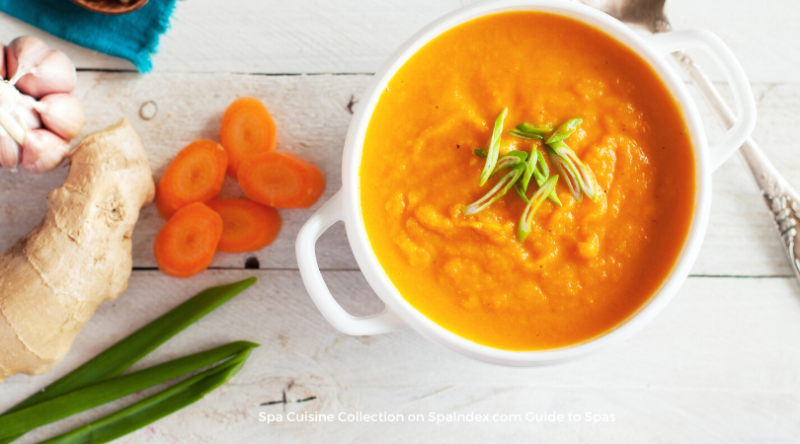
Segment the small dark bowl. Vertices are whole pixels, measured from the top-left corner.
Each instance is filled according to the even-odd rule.
[[[69,0],[73,3],[85,9],[95,12],[108,15],[120,15],[135,11],[143,7],[149,0],[130,0],[125,3],[118,0]]]

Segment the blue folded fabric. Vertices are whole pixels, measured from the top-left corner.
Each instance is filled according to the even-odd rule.
[[[95,13],[84,9],[66,0],[0,0],[0,10],[10,15],[68,41],[111,55],[127,59],[134,63],[141,72],[148,72],[152,70],[151,53],[155,53],[158,45],[159,36],[168,29],[170,16],[174,8],[175,0],[151,0],[141,9],[124,15],[112,16]]]

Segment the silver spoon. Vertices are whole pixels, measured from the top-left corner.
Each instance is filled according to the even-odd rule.
[[[785,250],[792,264],[796,278],[800,281],[800,245],[797,226],[800,221],[800,196],[787,182],[752,139],[748,139],[738,151],[741,157],[762,193],[762,197],[772,214],[775,227],[781,239]],[[654,33],[670,31],[671,26],[664,12],[665,0],[579,0],[583,3],[607,13],[623,22],[641,26]],[[705,73],[693,61],[686,53],[680,51],[673,54],[697,87],[701,94],[709,104],[719,121],[726,129],[732,127],[736,118]]]

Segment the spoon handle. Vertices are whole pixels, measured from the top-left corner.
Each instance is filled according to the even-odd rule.
[[[754,179],[762,194],[765,204],[771,213],[775,227],[791,263],[796,278],[800,281],[800,243],[798,237],[798,224],[800,224],[800,196],[787,182],[752,139],[748,138],[738,151],[741,158]],[[718,120],[727,128],[731,127],[735,121],[735,117],[724,101],[715,87],[698,65],[683,51],[673,53],[711,107]]]

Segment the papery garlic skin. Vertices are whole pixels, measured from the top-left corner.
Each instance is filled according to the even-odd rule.
[[[85,115],[83,106],[80,100],[76,97],[72,95],[64,93],[58,93],[45,96],[35,105],[45,126],[54,133],[66,140],[70,140],[77,136],[82,130],[85,120]]]
[[[9,113],[14,113],[19,104],[22,99],[22,95],[16,88],[6,81],[0,81],[0,110],[3,110]]]
[[[27,130],[20,124],[19,120],[15,115],[13,111],[9,112],[0,106],[0,124],[4,129],[18,144],[24,144],[25,135]]]
[[[7,75],[13,85],[22,77],[47,57],[50,50],[49,46],[45,42],[38,38],[33,36],[24,36],[14,39],[5,49]]]
[[[5,58],[6,60],[5,53],[5,49],[4,45],[0,44],[0,75],[4,80],[6,77],[6,67]]]
[[[21,77],[16,85],[20,92],[39,99],[46,95],[56,93],[66,93],[70,92],[75,88],[77,81],[77,76],[76,69],[74,65],[67,55],[60,51],[50,51],[47,56],[37,65],[31,69],[29,73]]]
[[[38,129],[27,132],[22,152],[22,168],[26,171],[32,173],[41,173],[49,171],[58,166],[68,154],[69,150],[69,146],[66,141],[47,130],[43,129]]]

